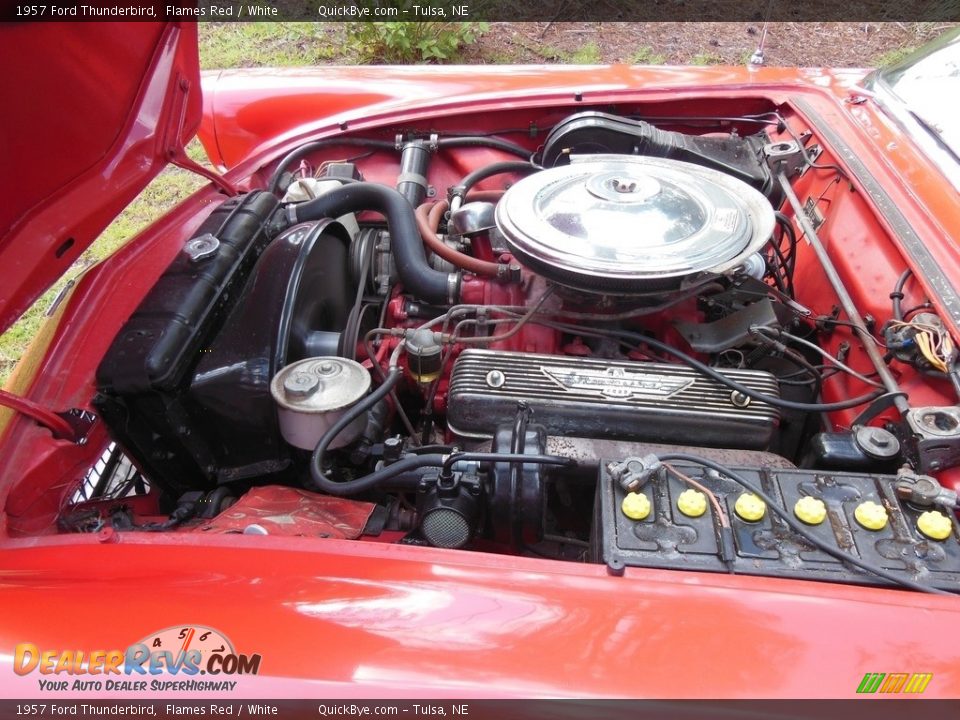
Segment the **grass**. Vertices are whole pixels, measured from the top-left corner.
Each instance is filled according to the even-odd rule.
[[[590,65],[596,65],[601,63],[600,49],[597,43],[591,41],[586,43],[570,54],[567,61],[571,64]]]
[[[240,22],[236,23],[200,23],[198,27],[202,69],[216,69],[236,67],[289,66],[323,64],[335,59],[344,59],[340,50],[346,46],[346,32],[339,24],[313,23]]]
[[[705,66],[720,65],[724,64],[724,59],[720,56],[714,53],[706,52],[698,53],[690,58],[690,64],[696,66]]]
[[[571,52],[549,45],[542,45],[538,46],[524,45],[526,50],[535,52],[541,59],[548,62],[567,64],[594,65],[602,63],[599,45],[591,40]]]
[[[873,60],[872,65],[879,68],[886,68],[897,64],[907,57],[908,55],[916,50],[916,46],[907,46],[888,51],[877,56]]]
[[[513,52],[509,50],[497,49],[484,51],[482,56],[484,63],[496,65],[505,64],[511,64],[516,62],[516,58]]]
[[[566,62],[570,54],[563,50],[547,44],[536,46],[527,44],[520,40],[520,45],[526,49],[535,53],[543,60],[547,62],[554,62],[561,63]]]
[[[648,46],[644,46],[635,51],[628,61],[635,65],[662,65],[666,63],[667,59],[665,55],[655,52],[654,49]]]

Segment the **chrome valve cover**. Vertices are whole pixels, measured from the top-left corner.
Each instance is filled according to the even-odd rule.
[[[543,426],[550,435],[620,439],[649,442],[688,443],[695,438],[696,445],[761,449],[769,447],[780,419],[778,409],[765,403],[754,401],[685,366],[661,363],[618,361],[574,357],[469,349],[459,355],[452,373],[447,417],[450,429],[463,437],[491,437],[497,425],[513,421],[520,400],[533,409],[532,422]],[[775,376],[763,371],[725,369],[719,372],[757,392],[778,398],[780,389]]]

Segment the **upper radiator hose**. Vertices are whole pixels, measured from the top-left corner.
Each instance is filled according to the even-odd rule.
[[[460,276],[435,270],[429,266],[424,251],[423,242],[418,230],[413,207],[398,191],[385,185],[365,182],[356,182],[326,193],[315,199],[288,207],[280,216],[281,229],[297,223],[368,210],[379,212],[386,217],[398,274],[406,289],[422,301],[438,305],[455,304],[459,300]]]

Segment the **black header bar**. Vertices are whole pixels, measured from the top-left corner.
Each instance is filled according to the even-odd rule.
[[[565,0],[522,2],[515,0],[169,0],[165,2],[150,0],[37,0],[33,2],[5,0],[0,18],[4,21],[136,21],[181,20],[227,22],[264,21],[452,22],[495,21],[520,22],[557,22],[580,21],[607,22],[707,21],[784,22],[821,21],[879,22],[883,21],[960,22],[960,0],[759,0]]]

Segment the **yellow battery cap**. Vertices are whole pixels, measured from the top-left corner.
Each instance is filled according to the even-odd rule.
[[[857,522],[866,529],[877,531],[885,528],[888,522],[888,514],[885,508],[879,504],[871,501],[867,501],[858,505],[854,513]]]
[[[630,492],[624,498],[621,505],[622,512],[629,518],[636,520],[642,520],[648,517],[651,511],[651,505],[650,501],[644,493]]]
[[[756,495],[752,493],[745,492],[738,497],[735,503],[735,513],[742,519],[749,522],[759,521],[765,515],[766,507],[765,502]]]
[[[803,522],[810,525],[817,525],[823,522],[826,517],[826,506],[822,500],[809,496],[804,496],[797,501],[794,507],[794,512],[797,518]]]
[[[952,528],[952,523],[948,517],[938,511],[928,511],[921,514],[917,522],[917,526],[921,533],[932,539],[939,540],[944,540],[950,536]]]
[[[706,512],[707,506],[707,501],[706,496],[702,492],[692,489],[687,489],[680,494],[677,501],[677,506],[681,513],[690,517],[700,517]]]

